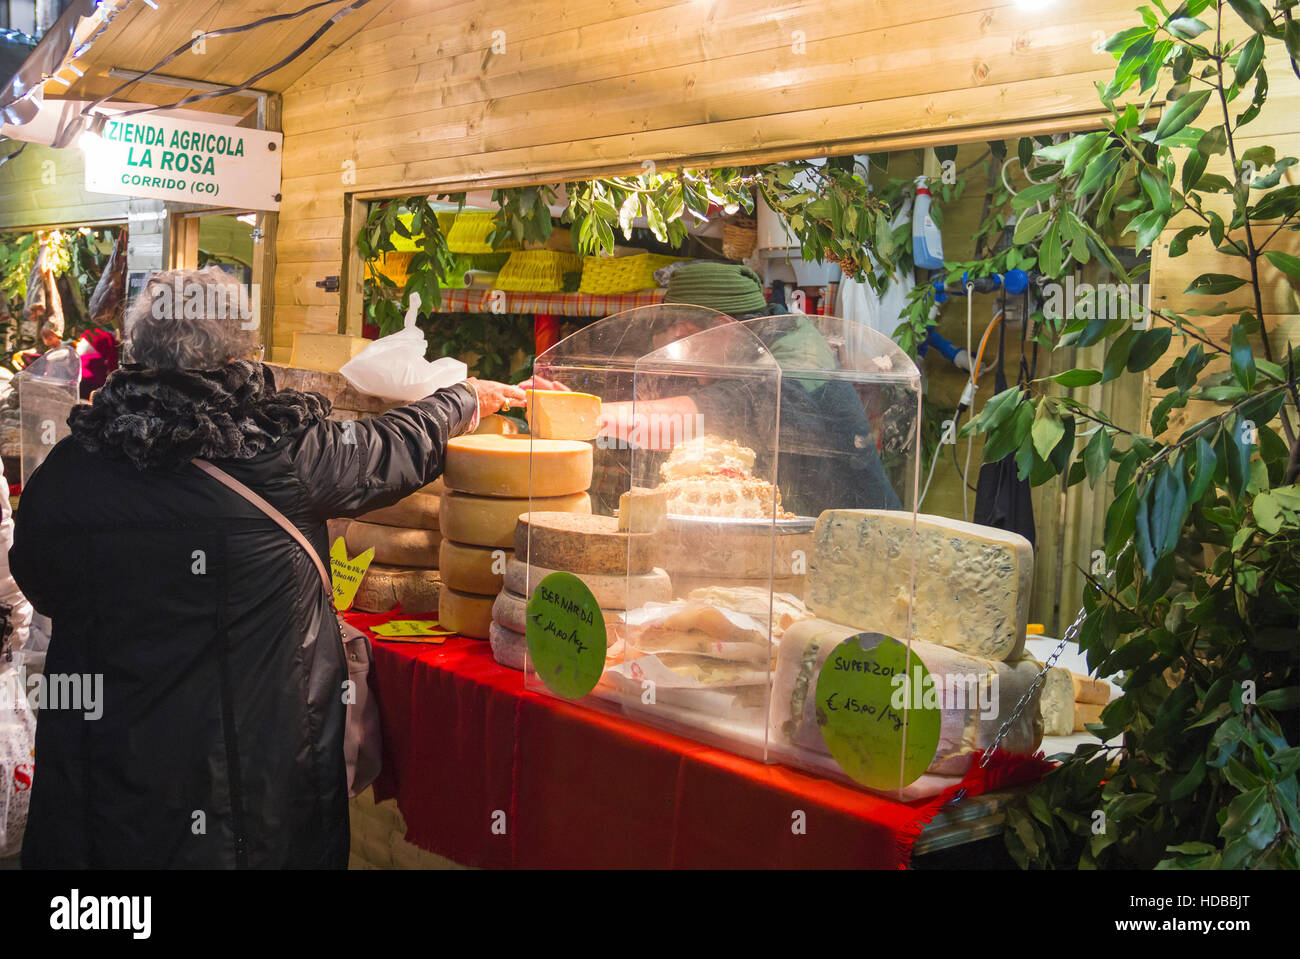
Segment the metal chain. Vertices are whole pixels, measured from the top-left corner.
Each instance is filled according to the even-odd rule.
[[[998,747],[1036,694],[1043,682],[1047,671],[1053,667],[1069,641],[1076,636],[1086,616],[1085,610],[1081,608],[1075,620],[1066,630],[1057,646],[1048,658],[1043,668],[1035,677],[1029,689],[1014,707],[1011,714],[1002,724],[992,742],[983,753],[980,760],[980,767],[987,766]]]

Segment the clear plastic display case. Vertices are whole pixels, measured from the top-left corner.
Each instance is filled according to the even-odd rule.
[[[924,774],[935,747],[929,720],[908,739],[913,699],[894,693],[916,664],[910,653],[910,610],[915,581],[915,501],[919,479],[920,373],[898,345],[864,325],[832,317],[782,315],[740,321],[696,306],[667,305],[635,309],[594,323],[536,358],[536,376],[601,399],[592,447],[591,515],[574,518],[536,510],[521,517],[515,559],[528,565],[525,682],[529,689],[579,702],[763,761],[779,761],[898,795]],[[832,638],[813,603],[827,604],[828,593],[872,594],[899,614],[889,634],[846,627]],[[889,541],[873,545],[879,566],[854,574],[867,521]],[[533,452],[534,489],[546,459]]]

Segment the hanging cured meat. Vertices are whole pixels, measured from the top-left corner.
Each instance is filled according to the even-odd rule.
[[[125,300],[127,273],[127,231],[124,227],[119,233],[111,253],[90,299],[89,308],[89,321],[92,326],[111,327],[121,332]]]
[[[50,323],[62,337],[64,326],[62,306],[56,286],[54,273],[47,244],[41,243],[28,280],[21,333],[23,341],[35,342],[40,330],[45,323]]]

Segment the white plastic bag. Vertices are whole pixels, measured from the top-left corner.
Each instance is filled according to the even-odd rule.
[[[357,389],[370,395],[406,402],[419,400],[438,390],[465,380],[468,373],[466,363],[447,357],[431,362],[424,359],[426,344],[424,334],[416,325],[415,320],[421,300],[418,294],[412,292],[403,330],[373,342],[340,368],[340,373]]]
[[[0,859],[15,855],[20,851],[27,818],[34,767],[34,743],[36,721],[26,697],[20,672],[7,664],[0,663]]]

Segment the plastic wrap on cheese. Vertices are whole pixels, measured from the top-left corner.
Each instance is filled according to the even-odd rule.
[[[993,740],[999,728],[1034,681],[1038,666],[1030,660],[1010,663],[974,657],[946,647],[915,641],[910,645],[935,681],[941,707],[940,740],[927,774],[960,778]],[[800,760],[828,770],[839,771],[822,739],[816,704],[816,687],[822,664],[841,641],[862,631],[818,618],[794,623],[783,635],[777,656],[770,709],[771,734],[775,743],[797,751]],[[1000,747],[1014,754],[1033,754],[1042,740],[1042,725],[1037,702],[1030,702]]]

